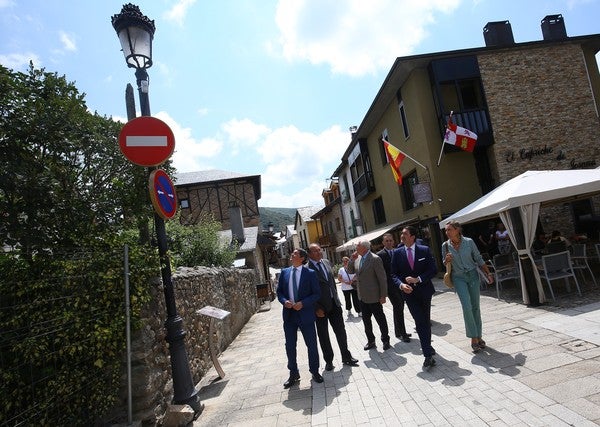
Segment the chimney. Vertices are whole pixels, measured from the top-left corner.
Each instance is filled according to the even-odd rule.
[[[560,13],[556,15],[549,15],[545,16],[541,23],[541,27],[544,41],[552,41],[563,40],[567,38],[566,30],[563,17]]]
[[[237,241],[241,245],[245,240],[243,221],[242,216],[241,209],[235,202],[230,204],[229,209],[229,214],[231,227],[232,239]]]
[[[510,22],[507,20],[505,21],[488,22],[483,29],[483,33],[486,47],[495,46],[508,46],[514,44],[514,40],[511,26]]]

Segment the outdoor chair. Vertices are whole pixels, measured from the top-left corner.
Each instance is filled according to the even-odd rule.
[[[542,263],[543,269],[539,275],[547,281],[553,301],[555,301],[555,297],[551,283],[553,280],[564,279],[568,292],[570,289],[569,282],[569,278],[572,277],[576,285],[578,293],[581,297],[581,291],[571,262],[570,253],[567,251],[545,255],[542,258]]]
[[[502,287],[502,282],[509,280],[514,280],[518,283],[520,283],[520,275],[519,264],[515,262],[512,254],[498,254],[493,257],[492,263],[493,267],[493,273],[495,277],[496,288],[497,294],[497,298],[500,299],[500,291]]]
[[[491,259],[488,252],[482,252],[481,255],[490,272],[490,273],[494,274],[495,269]],[[479,269],[480,283],[481,290],[482,289],[486,289],[489,283],[488,284],[487,278],[484,273],[481,269]]]
[[[557,253],[562,252],[567,250],[566,242],[562,241],[558,241],[556,242],[548,242],[546,246],[546,252],[549,254]]]
[[[589,265],[586,250],[586,244],[572,244],[572,253],[571,257],[572,265],[575,271],[580,271],[582,275],[582,279],[586,282],[584,274],[585,270],[589,272],[595,285],[597,286],[597,283],[593,273]]]

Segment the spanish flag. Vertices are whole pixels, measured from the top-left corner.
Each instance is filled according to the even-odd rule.
[[[382,139],[384,146],[385,152],[389,163],[393,173],[394,178],[399,185],[402,185],[402,176],[400,171],[400,167],[403,161],[406,157],[404,153],[394,146],[389,143],[385,138]]]

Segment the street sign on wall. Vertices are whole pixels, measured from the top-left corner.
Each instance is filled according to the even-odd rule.
[[[146,167],[157,166],[165,162],[173,153],[175,146],[175,140],[173,132],[167,124],[156,118],[149,116],[143,116],[134,119],[125,124],[120,133],[119,138],[119,145],[122,152],[128,160],[137,165]]]
[[[158,169],[150,172],[149,183],[149,190],[151,199],[155,210],[160,217],[167,220],[172,218],[177,213],[177,198],[175,188],[170,178],[163,170]]]

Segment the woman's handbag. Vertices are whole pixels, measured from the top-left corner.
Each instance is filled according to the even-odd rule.
[[[446,265],[445,263],[446,268],[446,272],[443,277],[443,281],[445,285],[449,288],[453,288],[454,286],[452,282],[451,275],[452,265],[451,263],[447,263]],[[448,246],[447,242],[443,242],[446,247],[446,252],[448,252]]]

